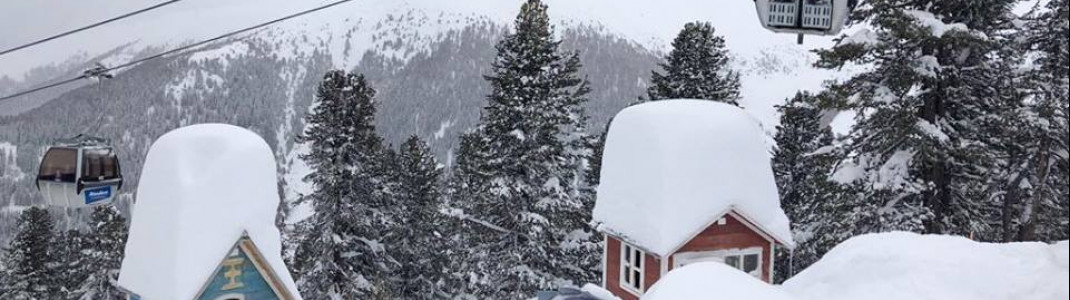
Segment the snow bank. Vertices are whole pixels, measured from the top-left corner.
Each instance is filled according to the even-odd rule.
[[[1036,300],[1067,299],[1070,295],[1068,291],[1067,242],[1052,246],[1040,243],[991,244],[979,243],[961,237],[939,236],[925,236],[908,233],[888,233],[856,237],[836,247],[820,261],[784,284],[783,289],[801,300],[911,300],[924,299],[957,300]]]
[[[669,254],[706,226],[732,209],[742,214],[783,243],[793,246],[788,220],[779,204],[779,198],[770,164],[770,155],[757,121],[737,107],[710,101],[694,100],[669,100],[646,103],[625,109],[614,119],[608,134],[594,219],[603,231],[623,238],[646,250],[662,256]]]
[[[261,137],[245,129],[228,125],[211,124],[191,126],[175,130],[159,138],[153,145],[144,164],[132,217],[131,229],[118,284],[150,300],[191,300],[206,282],[237,240],[246,232],[263,253],[267,261],[290,290],[296,294],[296,287],[281,257],[280,235],[274,224],[279,198],[277,186],[275,161],[271,150]]]
[[[603,300],[620,300],[620,299],[607,290],[599,286],[592,284],[585,284],[581,290],[588,293],[597,298]]]
[[[790,296],[782,291],[751,276],[721,263],[706,262],[693,264],[675,270],[669,273],[655,284],[646,295],[640,299],[645,300],[704,300],[737,299],[760,300],[793,300]]]

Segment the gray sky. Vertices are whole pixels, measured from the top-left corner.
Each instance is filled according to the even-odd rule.
[[[138,40],[146,41],[150,43],[202,39],[287,14],[316,6],[329,0],[185,0],[177,3],[60,39],[5,55],[0,57],[0,74],[18,78],[30,68],[51,62],[61,61],[79,53],[95,54]],[[6,49],[151,6],[167,0],[0,0],[0,48]]]

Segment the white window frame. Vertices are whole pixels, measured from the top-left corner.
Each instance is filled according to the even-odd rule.
[[[645,289],[645,263],[646,253],[638,248],[625,243],[621,242],[619,280],[619,286],[624,290],[632,293],[637,296],[641,296]],[[632,272],[639,272],[639,282],[632,282]],[[627,258],[639,258],[639,264],[637,267],[632,261]]]
[[[738,257],[741,265],[738,267],[728,265],[741,271],[743,271],[744,258],[749,255],[757,255],[758,259],[755,277],[760,279],[763,272],[763,256],[764,248],[760,247],[752,247],[752,248],[697,252],[687,252],[674,255],[674,269],[684,266],[684,262],[698,260],[702,258],[717,258],[727,265],[726,257]]]

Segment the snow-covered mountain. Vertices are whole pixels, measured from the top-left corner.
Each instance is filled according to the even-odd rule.
[[[208,122],[225,122],[247,127],[264,136],[275,149],[288,198],[301,192],[300,179],[307,170],[299,163],[293,137],[303,129],[302,115],[308,111],[316,85],[325,70],[341,68],[365,73],[379,92],[378,129],[394,144],[414,133],[429,141],[446,163],[459,135],[477,121],[488,88],[482,78],[493,59],[496,40],[508,29],[520,6],[521,0],[358,0],[174,57],[149,62],[121,71],[116,78],[99,84],[89,82],[0,104],[0,144],[9,149],[0,157],[15,161],[18,170],[0,173],[0,211],[0,244],[5,244],[8,224],[20,207],[40,203],[29,176],[11,177],[2,174],[32,174],[42,149],[53,139],[87,133],[111,138],[121,150],[128,193],[133,192],[145,152],[156,137],[178,126]],[[825,80],[838,77],[840,73],[814,69],[811,49],[830,45],[830,38],[810,38],[804,46],[795,45],[795,36],[771,34],[759,25],[752,0],[546,0],[566,48],[579,51],[593,90],[588,108],[593,128],[600,129],[608,118],[642,94],[661,55],[670,49],[669,43],[687,21],[710,21],[727,40],[735,68],[743,74],[743,105],[772,131],[776,124],[775,105],[800,90],[817,90]],[[95,62],[114,65],[322,4],[330,1],[213,1],[189,0],[115,26],[109,26],[0,58],[0,92],[6,93],[74,74]],[[70,226],[78,226],[84,217],[78,212],[56,212],[67,215]],[[137,2],[122,12],[145,5]]]

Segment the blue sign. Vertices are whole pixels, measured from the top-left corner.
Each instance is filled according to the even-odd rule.
[[[109,186],[102,187],[84,190],[85,204],[90,205],[111,198],[112,194],[111,187]]]

